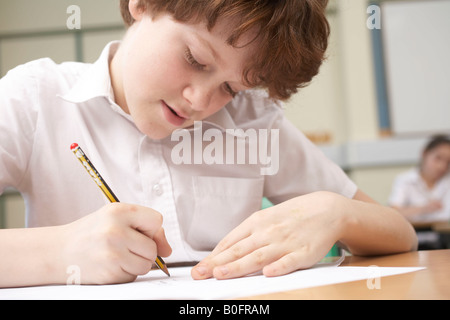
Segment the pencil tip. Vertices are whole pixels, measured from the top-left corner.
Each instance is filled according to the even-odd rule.
[[[171,276],[167,268],[166,266],[163,270],[165,274],[166,273],[167,276],[170,277],[171,277]]]
[[[166,265],[163,259],[159,256],[157,256],[155,263],[159,269],[161,269],[169,278],[170,276],[170,274]]]

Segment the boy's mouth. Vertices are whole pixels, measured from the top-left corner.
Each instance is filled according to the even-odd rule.
[[[162,100],[162,104],[163,114],[166,120],[173,125],[177,127],[178,127],[182,126],[187,119],[179,114],[176,111],[163,101]]]
[[[174,115],[179,116],[169,105],[168,107],[169,109]]]

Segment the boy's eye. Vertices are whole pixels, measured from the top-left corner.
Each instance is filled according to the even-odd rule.
[[[229,94],[234,98],[237,94],[237,92],[233,90],[229,84],[227,83],[225,83],[225,88],[228,94]]]
[[[207,67],[204,65],[199,63],[193,56],[189,48],[188,47],[185,51],[185,57],[188,63],[196,68],[196,69],[201,70],[205,69]]]
[[[196,60],[192,54],[191,50],[188,47],[185,51],[185,58],[190,65],[201,71],[203,71],[206,67],[206,65],[201,64]],[[225,83],[224,86],[225,86],[225,90],[228,94],[234,98],[236,96],[237,92],[234,91],[228,83]]]

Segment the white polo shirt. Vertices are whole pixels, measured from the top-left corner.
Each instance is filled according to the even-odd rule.
[[[108,201],[70,150],[71,143],[78,143],[122,203],[133,203],[153,208],[163,215],[165,232],[174,252],[165,262],[196,261],[205,257],[224,236],[248,216],[260,208],[263,195],[275,203],[318,190],[327,190],[353,198],[357,188],[339,167],[330,161],[285,118],[281,107],[259,91],[242,92],[227,106],[195,127],[185,130],[161,140],[152,140],[138,130],[130,117],[115,103],[109,75],[109,62],[120,43],[114,42],[107,45],[97,63],[89,64],[69,62],[58,65],[49,59],[41,59],[15,68],[0,80],[0,194],[10,185],[22,193],[26,203],[27,227],[33,227],[66,224],[97,210]],[[245,138],[246,133],[256,133],[258,137],[258,156],[255,150]],[[190,163],[186,146],[188,132],[192,139]],[[263,174],[270,159],[273,163],[272,174]],[[261,133],[274,132],[266,144]],[[277,153],[264,158],[264,147]],[[247,154],[242,162],[238,152],[246,149]],[[218,154],[221,143],[228,155]],[[232,150],[234,155],[226,158]]]
[[[395,179],[389,201],[389,204],[393,206],[403,207],[414,206],[423,206],[427,204],[432,200],[437,200],[441,201],[443,208],[440,210],[408,218],[413,222],[421,222],[442,221],[450,219],[450,174],[448,174],[441,179],[439,181],[432,189],[428,188],[426,184],[423,180],[418,169],[414,168],[400,175]]]

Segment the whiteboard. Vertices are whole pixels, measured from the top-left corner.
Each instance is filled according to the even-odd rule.
[[[427,0],[425,1],[404,1],[382,2],[381,7],[381,27],[386,67],[386,77],[391,123],[391,128],[394,134],[442,132],[450,132],[450,0]]]

